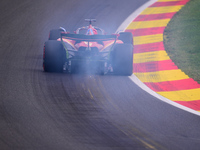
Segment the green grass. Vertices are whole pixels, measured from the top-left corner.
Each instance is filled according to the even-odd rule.
[[[170,57],[177,66],[190,77],[192,78],[199,83],[200,83],[200,1],[198,0],[192,0],[189,2],[177,13],[175,15],[170,22],[166,28],[164,32],[164,41],[165,49]]]

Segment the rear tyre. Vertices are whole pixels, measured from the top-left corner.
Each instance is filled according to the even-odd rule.
[[[120,35],[118,39],[122,41],[124,42],[122,43],[128,44],[132,44],[133,46],[133,36],[131,32],[123,32],[119,33]]]
[[[114,50],[112,54],[112,60],[113,72],[117,75],[125,75],[129,76],[132,75],[133,71],[133,45],[131,44],[117,44],[116,46],[115,44]]]
[[[71,74],[75,74],[78,73],[79,69],[79,65],[78,65],[77,61],[73,60],[71,60],[70,65],[70,72]]]
[[[98,74],[103,76],[103,75],[107,74],[108,71],[107,62],[101,61],[103,62],[99,62],[99,67],[98,72],[99,70]]]
[[[45,41],[44,49],[43,64],[43,68],[45,72],[62,72],[63,70],[63,66],[65,62],[66,57],[66,53],[62,44],[60,41],[50,40],[46,42]]]
[[[51,31],[50,29],[49,36],[49,40],[56,40],[60,38],[61,38],[61,32],[65,31],[61,29],[52,29]]]

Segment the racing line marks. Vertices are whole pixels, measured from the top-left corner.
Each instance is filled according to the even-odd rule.
[[[159,0],[155,2],[147,8],[138,16],[132,21],[126,29],[126,31],[133,33],[134,39],[134,55],[133,72],[144,84],[157,93],[165,97],[170,100],[194,110],[200,111],[200,86],[197,82],[190,78],[175,65],[169,57],[164,48],[163,39],[163,33],[165,28],[175,13],[179,11],[189,0]]]

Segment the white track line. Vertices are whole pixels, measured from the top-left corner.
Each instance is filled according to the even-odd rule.
[[[163,101],[169,104],[181,109],[194,114],[200,116],[200,112],[194,110],[179,104],[168,99],[160,95],[153,91],[142,82],[133,74],[131,74],[133,75],[129,77],[131,80],[132,81],[145,91],[148,92],[148,93],[162,101]],[[149,1],[140,7],[129,16],[119,27],[116,32],[116,33],[120,31],[124,31],[133,20],[145,9],[157,1],[158,0],[151,0]]]

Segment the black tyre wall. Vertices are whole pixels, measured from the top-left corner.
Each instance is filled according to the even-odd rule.
[[[117,44],[116,46],[115,44],[114,50],[112,54],[112,64],[114,73],[118,75],[126,75],[130,76],[132,74],[133,70],[133,45],[131,44]]]
[[[66,57],[66,53],[62,44],[60,41],[50,40],[46,42],[45,41],[44,50],[43,65],[44,71],[49,72],[62,72],[63,70],[63,66],[65,62]]]

